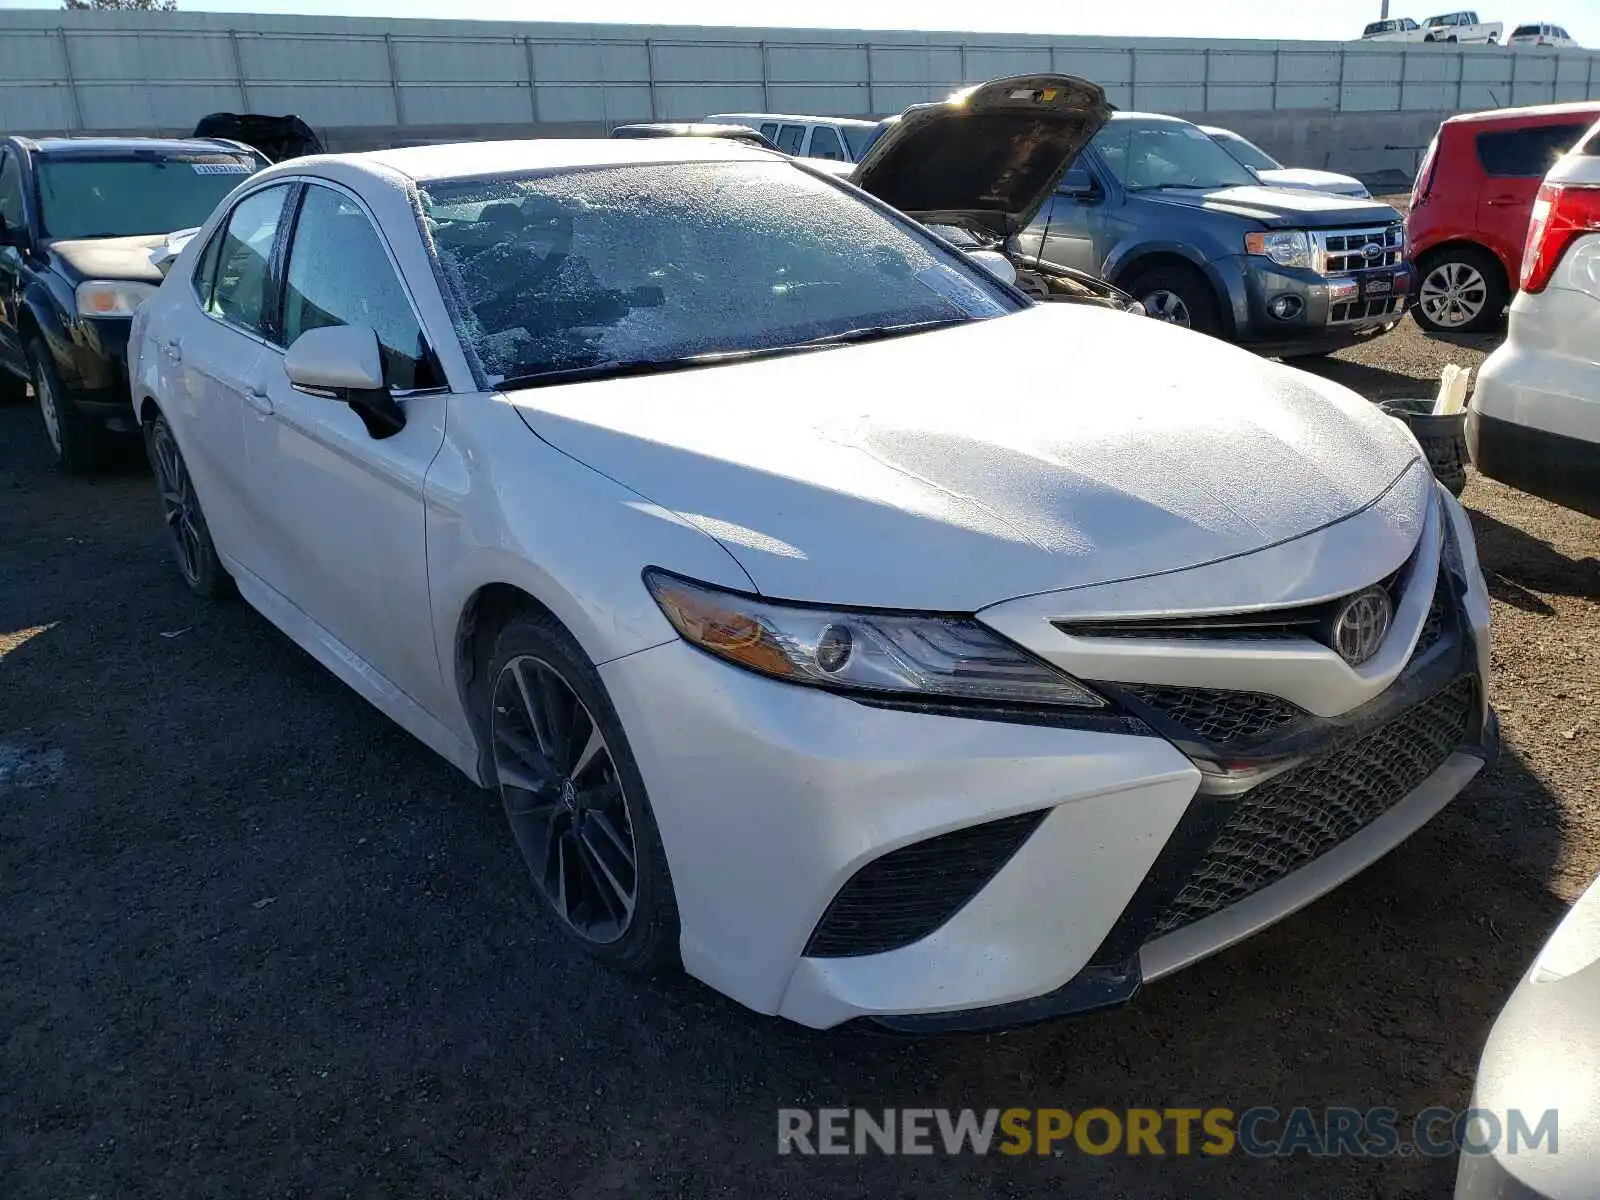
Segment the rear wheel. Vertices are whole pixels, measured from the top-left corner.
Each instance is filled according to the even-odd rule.
[[[235,587],[218,555],[181,453],[165,417],[158,414],[145,428],[145,444],[160,498],[161,510],[170,547],[183,579],[192,591],[206,598],[215,599],[231,595]]]
[[[110,436],[101,425],[81,412],[63,387],[52,356],[43,340],[36,337],[27,346],[34,393],[46,434],[59,466],[68,474],[83,475],[95,472],[104,465]]]
[[[1510,294],[1499,261],[1487,251],[1471,246],[1448,247],[1425,257],[1421,263],[1417,302],[1411,312],[1420,326],[1432,332],[1475,333],[1493,329],[1500,322]]]
[[[593,958],[619,969],[646,972],[671,964],[677,956],[679,925],[670,872],[644,784],[619,721],[596,670],[569,634],[549,616],[527,614],[513,619],[499,634],[488,674],[490,693],[486,725],[504,811],[538,893],[564,935]]]
[[[1191,267],[1169,264],[1140,269],[1119,286],[1142,302],[1150,317],[1207,334],[1216,334],[1219,328],[1216,302],[1208,282],[1199,272]]]

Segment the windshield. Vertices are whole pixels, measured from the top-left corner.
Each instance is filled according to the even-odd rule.
[[[1258,183],[1251,173],[1201,129],[1183,121],[1111,121],[1093,140],[1092,144],[1115,176],[1129,193],[1165,189],[1193,189],[1210,190]]]
[[[42,158],[37,165],[38,192],[44,236],[57,239],[90,238],[162,234],[204,224],[220,200],[261,165],[248,155],[219,152],[198,152],[171,156],[145,153],[108,157]]]
[[[861,161],[870,146],[885,129],[885,123],[869,126],[841,126],[840,131],[846,140],[853,161]]]
[[[436,256],[456,303],[462,340],[474,350],[492,386],[513,379],[616,363],[667,363],[698,355],[769,350],[865,329],[978,319],[1012,312],[1024,306],[977,266],[916,230],[785,161],[662,164],[576,170],[557,174],[428,182],[420,193]]]
[[[1270,170],[1281,169],[1282,164],[1273,159],[1257,146],[1239,135],[1226,131],[1220,131],[1212,135],[1233,158],[1246,167],[1256,170]]]

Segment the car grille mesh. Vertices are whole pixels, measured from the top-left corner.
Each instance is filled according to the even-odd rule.
[[[1121,690],[1207,741],[1223,744],[1259,737],[1305,717],[1306,711],[1287,700],[1267,694],[1231,690],[1151,685],[1122,685]]]
[[[968,827],[901,847],[867,863],[848,880],[829,905],[807,944],[804,954],[811,957],[843,957],[881,953],[914,943],[943,925],[995,876],[1050,811],[1043,809]]]
[[[1233,810],[1197,866],[1157,922],[1151,937],[1173,932],[1248,897],[1326,853],[1384,814],[1438,769],[1469,733],[1476,704],[1476,683],[1464,677],[1382,727],[1345,746],[1266,781],[1232,801]]]
[[[1404,309],[1405,301],[1403,297],[1390,297],[1334,304],[1330,309],[1329,324],[1341,324],[1375,320],[1387,317],[1399,317]]]

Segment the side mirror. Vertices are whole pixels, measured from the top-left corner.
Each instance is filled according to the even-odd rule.
[[[378,340],[372,328],[356,326],[329,326],[306,331],[289,347],[284,360],[284,370],[292,386],[305,393],[346,402],[363,422],[369,434],[377,440],[397,434],[405,425],[405,414],[386,386]]]
[[[1062,178],[1057,191],[1061,194],[1072,198],[1087,199],[1096,195],[1098,191],[1096,183],[1086,168],[1078,166],[1069,169]]]
[[[1014,285],[1017,277],[1015,266],[1004,254],[991,250],[976,250],[967,252],[968,258],[1000,281],[1009,285]]]

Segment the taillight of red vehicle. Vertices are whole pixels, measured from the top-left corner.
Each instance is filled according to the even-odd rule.
[[[1544,291],[1566,251],[1576,239],[1587,233],[1600,232],[1600,185],[1576,185],[1545,182],[1540,188],[1532,210],[1520,275],[1520,290],[1535,294]]]

